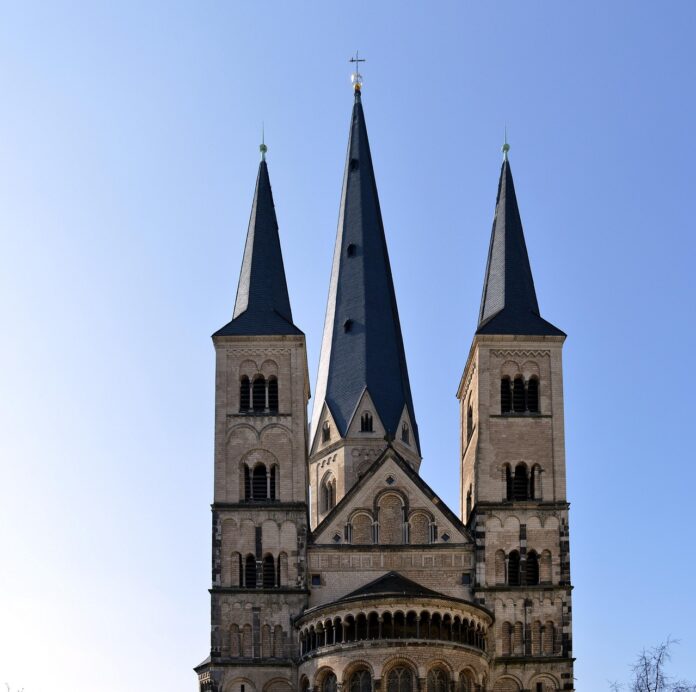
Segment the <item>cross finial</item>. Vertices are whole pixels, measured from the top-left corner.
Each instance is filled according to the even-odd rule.
[[[504,155],[504,161],[508,161],[508,153],[510,149],[510,145],[508,144],[507,137],[507,126],[505,126],[504,137],[504,143],[502,147],[503,157]]]
[[[348,61],[351,63],[355,63],[355,70],[351,76],[351,81],[356,92],[360,92],[362,85],[362,76],[359,71],[359,64],[362,62],[366,62],[366,59],[361,59],[359,56],[359,51],[356,51],[355,57],[353,57]]]
[[[265,125],[263,121],[262,122],[262,141],[259,147],[259,149],[261,153],[261,157],[262,161],[265,161],[265,156],[268,148],[265,144]]]

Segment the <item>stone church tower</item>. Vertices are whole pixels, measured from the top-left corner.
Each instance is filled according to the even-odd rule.
[[[461,421],[461,503],[463,519],[476,539],[475,597],[495,614],[494,655],[511,682],[494,689],[517,691],[516,680],[524,680],[544,662],[544,668],[565,686],[573,684],[571,650],[571,598],[569,550],[568,503],[566,497],[562,367],[561,352],[566,335],[540,316],[506,146],[499,187],[478,325],[458,391]],[[553,689],[551,679],[542,678],[541,690]]]
[[[217,356],[210,656],[195,668],[202,692],[546,692],[574,689],[571,628],[568,509],[566,500],[561,351],[565,335],[540,316],[507,153],[502,168],[479,321],[458,391],[461,414],[461,515],[456,515],[420,477],[421,447],[362,101],[360,75],[355,75],[355,93],[312,423],[307,420],[309,389],[304,334],[293,324],[264,147],[256,187],[232,321],[212,336]]]

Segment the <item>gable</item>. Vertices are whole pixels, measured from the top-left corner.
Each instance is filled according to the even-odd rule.
[[[344,544],[357,545],[376,544],[383,545],[452,544],[471,543],[471,538],[463,524],[432,490],[392,448],[388,448],[382,455],[315,529],[312,535],[312,542],[318,545],[322,544],[339,545]]]

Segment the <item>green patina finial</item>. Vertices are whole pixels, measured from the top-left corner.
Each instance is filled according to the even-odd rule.
[[[510,149],[510,146],[507,140],[507,128],[505,125],[504,142],[504,143],[502,147],[502,151],[504,156],[504,160],[507,161],[508,159],[508,153]]]
[[[268,149],[266,145],[265,144],[265,126],[263,122],[262,124],[262,143],[260,144],[259,149],[261,153],[261,157],[262,161],[265,161],[265,156]]]

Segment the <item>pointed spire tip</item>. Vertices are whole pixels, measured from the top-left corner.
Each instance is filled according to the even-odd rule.
[[[265,144],[265,125],[262,121],[262,141],[259,148],[261,155],[261,160],[265,162],[266,151],[267,153],[268,148]]]

